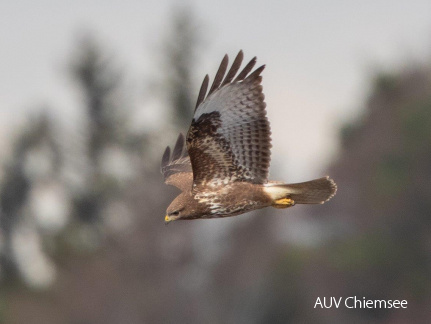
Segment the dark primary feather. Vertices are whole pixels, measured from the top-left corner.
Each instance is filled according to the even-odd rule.
[[[265,65],[263,65],[258,68],[251,74],[248,77],[249,80],[253,80],[259,77],[260,73],[265,69]]]
[[[234,83],[237,82],[244,80],[245,78],[248,74],[253,68],[256,63],[257,59],[255,56],[246,66],[240,73],[234,81]]]
[[[185,150],[184,149],[184,137],[182,133],[180,133],[177,139],[177,141],[174,148],[172,156],[172,161],[175,161],[181,158],[182,157]]]
[[[209,78],[208,74],[207,74],[204,79],[200,89],[196,105],[195,110],[196,110],[198,106],[202,103],[206,96],[206,93],[208,88],[209,82]]]
[[[227,54],[226,54],[223,59],[217,72],[212,85],[208,94],[208,96],[212,94],[216,89],[218,89],[222,81],[226,71],[228,64],[228,58]]]
[[[242,51],[240,51],[233,63],[231,68],[223,82],[222,81],[227,68],[227,57],[223,59],[212,87],[212,95],[208,94],[206,98],[202,100],[196,110],[191,126],[187,135],[187,149],[190,157],[193,170],[194,184],[198,185],[227,183],[231,181],[243,181],[255,183],[265,183],[267,179],[270,159],[270,128],[266,115],[264,97],[262,90],[260,74],[266,66],[262,66],[249,75],[256,62],[256,58],[252,59],[240,73],[233,82],[231,81],[239,70],[243,57]]]
[[[170,148],[169,146],[167,147],[166,148],[162,158],[161,168],[161,172],[163,173],[163,169],[169,164],[170,160]]]
[[[233,63],[229,71],[226,76],[225,80],[222,82],[221,87],[231,82],[235,76],[239,69],[242,63],[243,59],[243,54],[242,50],[240,50]]]
[[[170,177],[175,174],[180,173],[192,173],[190,159],[184,144],[184,135],[180,133],[173,150],[172,157],[169,151],[171,151],[169,145],[166,149],[162,157],[161,170],[166,183]]]

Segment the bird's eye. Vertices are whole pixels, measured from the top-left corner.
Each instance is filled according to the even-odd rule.
[[[174,211],[176,212],[173,212],[170,214],[176,216],[179,215],[179,211]]]

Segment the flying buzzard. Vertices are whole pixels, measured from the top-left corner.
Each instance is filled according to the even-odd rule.
[[[251,72],[256,62],[256,57],[251,60],[237,76],[243,59],[243,52],[240,50],[227,74],[228,56],[224,56],[208,94],[209,76],[205,76],[198,97],[193,119],[186,138],[180,133],[171,155],[169,146],[165,151],[162,158],[161,171],[167,184],[175,186],[182,190],[181,194],[175,198],[167,209],[166,223],[176,220],[186,220],[235,216],[249,211],[266,207],[285,208],[300,204],[321,204],[333,197],[337,189],[333,180],[326,177],[302,183],[291,184],[275,181],[268,181],[268,172],[270,161],[270,126],[266,115],[264,97],[261,84],[264,65]]]

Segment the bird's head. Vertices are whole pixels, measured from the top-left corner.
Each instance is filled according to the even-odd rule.
[[[172,221],[179,220],[190,219],[194,219],[199,213],[199,205],[198,201],[194,199],[190,192],[183,192],[178,196],[174,199],[167,209],[165,219],[165,225]]]

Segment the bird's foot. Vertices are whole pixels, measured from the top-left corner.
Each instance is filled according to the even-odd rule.
[[[287,198],[280,198],[282,199],[275,200],[272,205],[272,207],[277,208],[286,208],[291,207],[295,205],[295,201],[293,199]]]

